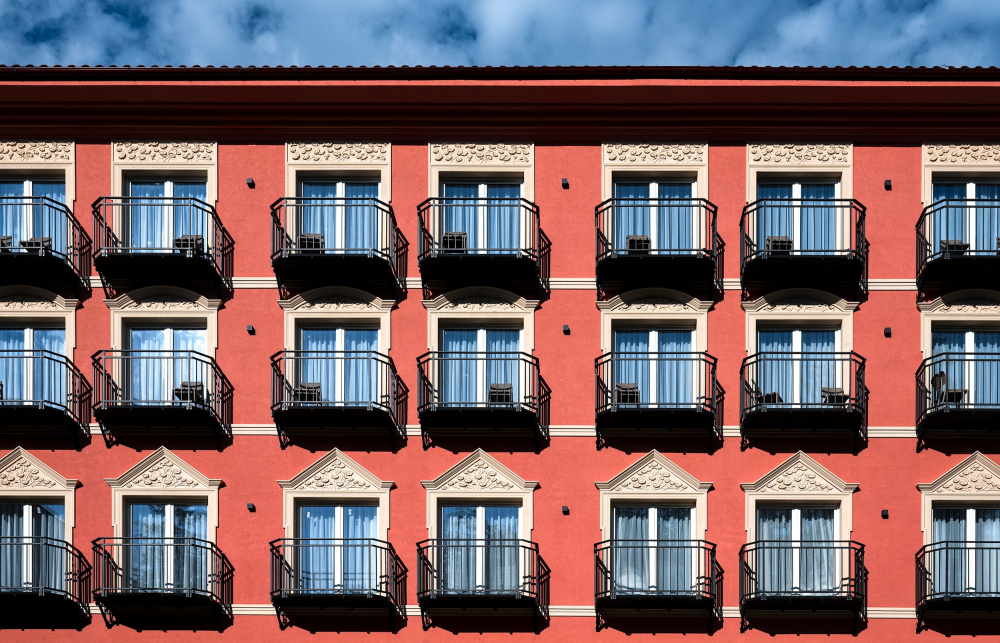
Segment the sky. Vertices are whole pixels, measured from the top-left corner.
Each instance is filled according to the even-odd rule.
[[[1000,0],[570,0],[0,0],[0,64],[71,65],[766,65],[907,65],[994,66],[1000,60]]]

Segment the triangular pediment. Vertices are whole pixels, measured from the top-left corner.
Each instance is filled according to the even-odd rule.
[[[222,481],[208,478],[164,447],[160,447],[133,467],[117,478],[105,480],[112,488],[132,489],[217,489]]]
[[[300,491],[346,492],[371,491],[391,488],[394,482],[381,480],[345,454],[335,448],[320,458],[290,480],[277,482],[283,489]]]
[[[977,451],[944,474],[932,483],[917,485],[920,492],[948,494],[955,493],[1000,493],[1000,466],[989,458]]]
[[[813,493],[837,493],[852,492],[857,488],[858,484],[848,484],[803,452],[800,451],[754,483],[741,485],[744,491],[750,491],[760,493],[790,494]]]
[[[601,491],[630,492],[668,493],[699,492],[706,491],[712,486],[711,482],[701,482],[654,449],[607,482],[599,482],[595,484]]]
[[[481,449],[475,451],[432,481],[422,481],[421,485],[430,490],[467,491],[475,492],[488,491],[494,492],[501,491],[522,492],[526,490],[533,490],[538,484],[533,481],[526,481]]]
[[[75,489],[78,485],[78,481],[74,479],[66,479],[22,447],[17,447],[0,460],[0,492],[12,490],[68,490]]]

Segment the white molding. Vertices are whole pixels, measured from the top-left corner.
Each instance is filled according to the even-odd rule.
[[[868,287],[869,291],[917,291],[916,279],[906,278],[881,278],[879,279],[868,279]]]

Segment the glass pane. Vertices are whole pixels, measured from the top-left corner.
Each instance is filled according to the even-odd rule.
[[[792,508],[766,507],[757,509],[757,591],[765,593],[788,593],[792,587],[792,550],[790,546],[792,538]]]
[[[510,506],[485,506],[485,537],[486,541],[484,567],[484,585],[487,590],[493,592],[504,592],[516,590],[519,584],[519,565],[518,520],[519,508]]]
[[[313,591],[332,590],[338,584],[335,574],[335,563],[336,549],[333,540],[341,537],[336,530],[336,505],[305,505],[299,507],[299,538],[313,540],[300,543],[298,567],[299,571],[301,589]]]
[[[792,351],[794,334],[792,330],[777,329],[777,330],[759,330],[757,341],[759,356],[757,366],[758,370],[755,394],[761,403],[767,399],[769,403],[788,404],[794,402],[794,365]]]
[[[49,238],[53,251],[63,255],[67,254],[67,238],[69,234],[69,220],[63,210],[53,207],[50,203],[43,201],[35,207],[33,213],[33,236],[38,237]],[[66,198],[65,191],[65,183],[61,181],[32,181],[32,193],[34,197],[47,198],[57,203],[65,205]]]
[[[658,209],[657,233],[656,248],[660,249],[662,254],[684,254],[679,251],[689,251],[694,249],[694,209],[691,201],[692,195],[692,183],[660,183],[658,187],[658,198],[663,199],[686,199],[680,203],[661,203]]]
[[[337,241],[337,208],[336,204],[337,188],[337,183],[333,181],[310,181],[300,183],[300,196],[309,198],[298,210],[298,219],[296,227],[300,234],[322,235],[322,243],[312,245],[314,247],[333,249],[343,246]]]
[[[931,216],[931,254],[942,252],[945,242],[969,242],[969,219],[967,203],[967,187],[965,183],[935,183],[933,187],[933,199],[935,203],[945,199],[953,200],[948,203],[943,203],[934,210]]]
[[[836,194],[836,186],[832,184],[802,184],[801,188],[800,231],[800,248],[813,254],[822,254],[841,249],[841,245],[837,241],[837,213],[834,201]]]
[[[801,539],[803,543],[800,553],[799,568],[799,585],[803,592],[823,592],[837,589],[837,553],[833,545],[834,538],[835,510],[831,508],[802,508],[801,513]]]
[[[975,355],[973,373],[974,388],[973,395],[973,402],[978,405],[1000,406],[1000,331],[974,331],[974,351]]]
[[[190,201],[183,201],[179,199],[196,199],[202,202],[207,201],[207,190],[205,181],[175,181],[173,185],[173,196],[177,200],[173,207],[173,234],[175,239],[188,235],[200,236],[202,241],[202,249],[211,239],[209,232],[209,220],[205,205],[194,203]]]
[[[976,589],[977,593],[1000,594],[1000,508],[991,508],[981,507],[976,509],[976,540],[977,544],[976,559]]]
[[[24,505],[19,503],[2,503],[0,507],[0,591],[23,588],[26,580],[23,568],[24,564],[25,546],[23,538],[25,534],[24,525]]]
[[[696,590],[694,574],[692,566],[700,552],[693,547],[692,534],[691,507],[672,507],[657,509],[657,585],[660,593],[687,593]]]
[[[127,210],[127,230],[125,236],[129,247],[136,251],[165,251],[172,248],[168,239],[168,206],[165,198],[166,190],[166,183],[162,181],[154,182],[142,182],[132,181],[130,185],[130,204]]]
[[[757,251],[769,251],[769,238],[773,241],[779,237],[783,237],[790,241],[794,241],[794,208],[791,202],[784,202],[780,200],[792,198],[792,184],[759,184],[757,190],[758,204],[756,228]]]
[[[18,402],[25,401],[26,396],[25,367],[25,330],[18,328],[0,328],[0,383],[3,402]]]
[[[478,329],[443,329],[442,334],[443,352],[440,357],[440,396],[443,404],[448,404],[468,406],[476,404],[478,396],[477,383]]]
[[[68,406],[67,389],[70,385],[69,378],[69,369],[66,363],[58,360],[58,356],[65,356],[65,332],[63,328],[33,329],[33,346],[35,351],[48,351],[49,353],[34,359],[33,370],[33,395],[36,399],[60,406]]]
[[[378,198],[379,187],[378,183],[367,182],[363,183],[345,183],[345,194],[346,200],[344,209],[345,225],[345,247],[348,253],[367,253],[372,250],[383,250],[388,248],[388,241],[381,238],[383,233],[380,229],[380,211],[375,207],[374,200]]]
[[[32,549],[32,581],[34,586],[66,591],[70,589],[67,574],[68,553],[53,541],[64,541],[66,537],[65,528],[65,512],[63,504],[36,504],[31,507],[32,515],[32,536],[41,541]]]
[[[800,402],[806,404],[819,404],[822,400],[822,388],[838,388],[843,389],[843,383],[838,383],[837,362],[834,353],[836,349],[836,332],[832,330],[802,330],[801,334],[802,358],[800,388]]]
[[[122,556],[124,569],[129,570],[127,587],[137,590],[161,589],[169,586],[166,571],[167,552],[166,543],[167,526],[166,521],[166,505],[161,503],[132,503],[129,510],[128,538],[124,541]]]
[[[520,396],[522,369],[518,354],[520,331],[516,329],[487,329],[486,334],[486,350],[487,354],[486,369],[486,385],[487,403],[516,404],[521,400]],[[509,385],[510,397],[508,402],[507,395],[507,389]]]
[[[455,235],[465,233],[465,248],[474,249],[480,247],[479,238],[479,215],[477,201],[479,190],[478,184],[444,184],[443,195],[448,200],[444,206],[443,217],[443,231],[445,235],[451,234]]]
[[[691,354],[693,347],[692,342],[693,330],[674,330],[662,329],[657,332],[658,339],[657,392],[657,401],[658,405],[681,406],[690,405],[696,402],[694,392],[694,358]]]
[[[649,566],[650,545],[649,514],[649,507],[619,506],[614,508],[614,556],[612,562],[616,590],[619,594],[642,593],[650,591]]]
[[[615,358],[614,363],[615,404],[634,404],[636,395],[635,391],[637,387],[639,403],[645,405],[650,403],[650,350],[649,343],[650,331],[644,330],[615,330],[614,335]]]
[[[377,389],[379,375],[378,364],[373,353],[378,350],[378,330],[353,328],[344,330],[344,388],[344,399],[347,404],[366,406],[373,403],[380,403]]]
[[[188,384],[202,384],[201,402],[205,403],[212,392],[212,387],[214,383],[213,377],[206,361],[195,354],[204,354],[206,349],[206,329],[172,329],[173,347],[175,353],[173,361],[173,388],[184,387]],[[183,398],[174,394],[174,398],[185,399],[190,397],[190,393],[182,393]]]
[[[26,222],[26,209],[23,199],[0,199],[0,236],[10,236],[10,246],[19,247],[20,241],[26,238],[25,233],[27,227]],[[24,190],[25,180],[0,181],[0,197],[25,197]]]
[[[336,328],[321,328],[312,327],[300,329],[300,347],[301,351],[297,386],[319,384],[319,400],[325,402],[338,402],[336,375],[337,357]]]
[[[933,399],[933,404],[940,404],[957,398],[958,394],[948,395],[950,390],[961,391],[966,389],[967,373],[966,340],[966,332],[962,330],[932,330],[932,356],[940,356],[933,361],[932,372],[930,374]],[[962,399],[957,401],[967,401]]]
[[[208,589],[208,571],[211,564],[210,553],[204,542],[196,543],[188,539],[197,539],[203,541],[207,539],[207,505],[200,504],[174,505],[174,565],[173,582],[175,587],[195,589],[204,591]]]
[[[372,540],[378,538],[377,506],[368,506],[348,505],[343,508],[344,535],[343,570],[343,585],[345,590],[354,591],[384,590],[380,585],[379,579],[386,578],[389,572],[382,563],[383,558],[379,556],[379,549],[373,545]]]
[[[522,246],[520,224],[520,198],[521,188],[520,184],[488,184],[487,189],[487,207],[486,211],[487,221],[487,247],[493,254],[516,254]]]
[[[958,593],[965,592],[967,588],[967,574],[969,559],[969,550],[966,542],[967,526],[967,509],[963,507],[934,507],[933,512],[933,540],[937,545],[932,550],[933,559],[928,562],[932,570],[932,593]]]
[[[618,251],[629,251],[628,237],[643,237],[650,238],[649,188],[651,184],[646,183],[616,183],[614,188],[617,201],[615,212],[614,248]]]
[[[440,529],[442,538],[445,542],[440,546],[439,559],[440,588],[444,591],[452,591],[459,592],[476,590],[477,545],[476,536],[477,510],[476,506],[442,506]]]

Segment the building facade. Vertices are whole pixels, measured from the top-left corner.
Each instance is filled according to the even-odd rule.
[[[12,640],[290,640],[366,636],[372,640],[480,639],[617,640],[682,634],[689,640],[852,637],[884,641],[956,639],[997,632],[1000,603],[1000,299],[1000,72],[992,69],[662,68],[2,68],[0,80],[0,622]]]

